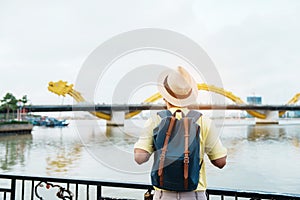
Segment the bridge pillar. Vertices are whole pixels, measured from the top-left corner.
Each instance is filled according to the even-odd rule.
[[[112,114],[111,120],[108,120],[107,122],[107,126],[124,126],[125,116],[125,112],[123,111],[113,111]]]
[[[279,124],[279,112],[277,111],[266,111],[265,114],[266,115],[266,119],[262,119],[256,118],[255,119],[256,124]]]

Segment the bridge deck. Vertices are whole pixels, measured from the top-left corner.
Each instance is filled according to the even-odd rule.
[[[96,104],[87,104],[83,105],[37,105],[25,106],[25,109],[31,112],[44,112],[67,111],[109,111],[107,112],[116,111],[131,111],[152,110],[159,110],[166,109],[166,105],[156,104],[117,104],[113,105],[109,104],[100,104],[102,105]],[[300,105],[217,105],[201,104],[196,105],[192,105],[188,107],[191,109],[202,110],[262,110],[279,111],[283,111],[300,110]]]

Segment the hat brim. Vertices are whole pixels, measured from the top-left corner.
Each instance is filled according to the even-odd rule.
[[[175,106],[184,107],[191,105],[198,103],[197,102],[198,91],[197,84],[193,78],[191,76],[191,82],[189,83],[191,87],[192,90],[189,96],[188,97],[179,99],[171,95],[167,90],[164,85],[164,83],[165,79],[172,70],[167,70],[160,74],[160,75],[158,79],[158,90],[162,97],[170,103]]]

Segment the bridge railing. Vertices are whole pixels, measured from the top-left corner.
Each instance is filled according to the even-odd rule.
[[[129,190],[133,189],[141,191],[141,199],[146,191],[152,190],[152,186],[146,184],[124,183],[100,181],[88,180],[69,179],[45,177],[22,176],[10,175],[0,175],[1,186],[0,187],[0,199],[7,200],[37,200],[35,199],[45,200],[50,199],[45,197],[45,191],[54,189],[55,193],[56,199],[85,200],[96,200],[105,199],[109,200],[118,199],[127,199],[129,198],[111,197],[106,197],[103,194],[103,188],[109,187],[110,188],[124,188]],[[284,199],[300,199],[300,194],[286,194],[268,193],[248,191],[242,191],[222,189],[208,189],[207,192],[208,199]]]
[[[131,111],[152,110],[161,110],[166,109],[166,106],[162,104],[81,104],[76,105],[31,105],[23,107],[29,112],[45,112],[68,111]],[[189,108],[199,110],[268,110],[275,111],[300,110],[300,105],[250,105],[246,104],[234,105],[226,105],[204,104],[197,104],[195,105],[190,105]],[[4,109],[2,112],[6,112]]]

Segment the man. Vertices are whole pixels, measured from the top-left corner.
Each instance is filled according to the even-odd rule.
[[[208,157],[213,165],[219,168],[223,168],[226,164],[227,150],[222,144],[219,138],[218,133],[214,125],[210,119],[201,116],[196,123],[200,126],[200,162],[202,162],[198,185],[196,191],[184,192],[168,191],[155,187],[154,199],[189,199],[187,200],[195,199],[199,200],[206,199],[205,191],[207,186],[206,184],[205,165],[203,161],[204,155],[206,153]],[[173,114],[179,110],[183,112],[186,115],[189,111],[186,106],[196,103],[198,92],[197,85],[195,81],[186,70],[179,66],[176,70],[169,70],[161,74],[158,84],[158,89],[165,101],[168,109]],[[141,164],[148,161],[151,155],[154,151],[153,140],[153,129],[159,125],[161,119],[158,115],[153,117],[152,117],[146,122],[145,127],[138,141],[134,147],[134,153],[135,161],[139,164]],[[178,120],[182,117],[180,113],[175,114]]]

